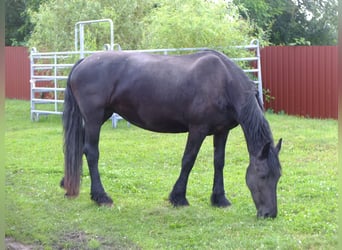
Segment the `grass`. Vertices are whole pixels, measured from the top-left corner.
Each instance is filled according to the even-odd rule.
[[[39,122],[30,122],[29,103],[24,101],[6,100],[6,122],[5,141],[6,157],[6,181],[5,185],[6,201],[6,236],[39,249],[337,249],[338,192],[337,171],[337,121],[308,119],[283,115],[267,114],[275,139],[283,138],[283,145],[280,157],[283,169],[282,176],[278,185],[278,217],[274,219],[256,220],[256,210],[244,180],[246,168],[249,160],[242,131],[239,127],[230,133],[226,152],[225,185],[228,199],[232,202],[232,206],[226,209],[221,209],[210,206],[210,197],[213,177],[212,138],[208,137],[203,144],[188,184],[188,199],[191,206],[183,208],[173,208],[166,199],[179,173],[182,154],[186,139],[186,134],[161,134],[145,131],[133,126],[127,127],[125,122],[121,121],[117,129],[112,129],[109,121],[102,128],[100,143],[100,170],[106,191],[111,195],[115,203],[112,208],[99,207],[89,200],[90,182],[86,162],[80,196],[75,199],[65,199],[63,190],[59,188],[59,182],[63,174],[62,131],[60,116],[41,117]]]

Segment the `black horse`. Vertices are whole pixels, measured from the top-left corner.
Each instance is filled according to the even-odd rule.
[[[250,157],[250,162],[246,175],[246,181],[252,195],[257,211],[257,217],[277,217],[277,199],[276,194],[277,184],[281,174],[281,168],[278,157],[281,146],[281,139],[275,147],[269,125],[265,118],[255,84],[246,76],[244,72],[222,53],[209,50],[195,54],[179,56],[169,56],[129,52],[100,52],[78,61],[71,70],[66,87],[63,117],[64,136],[65,174],[60,185],[66,189],[66,197],[78,196],[82,169],[82,155],[86,154],[91,180],[91,199],[101,205],[110,205],[114,202],[106,193],[101,182],[98,167],[99,151],[98,146],[101,125],[115,112],[119,114],[129,122],[147,130],[172,133],[189,132],[183,157],[180,175],[168,197],[173,206],[183,206],[189,204],[186,198],[186,189],[189,175],[203,141],[207,135],[213,135],[214,153],[214,179],[211,200],[212,206],[225,207],[231,205],[225,196],[223,170],[225,158],[225,146],[230,129],[240,125],[244,132]]]

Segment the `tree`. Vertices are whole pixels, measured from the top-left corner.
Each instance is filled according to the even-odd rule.
[[[99,1],[71,0],[67,1],[59,0],[49,0],[42,4],[37,11],[32,10],[28,12],[35,27],[28,44],[35,47],[42,51],[65,51],[74,49],[74,23],[83,20],[109,18],[114,21],[115,31],[115,43],[119,43],[123,49],[174,47],[191,47],[206,46],[215,47],[249,43],[252,39],[250,26],[248,22],[240,18],[236,6],[223,0],[210,1],[202,0],[172,1],[160,0],[156,3],[146,0],[103,0]],[[104,26],[98,24],[86,26],[86,49],[93,50],[103,48],[103,44],[109,42],[109,32]]]
[[[248,22],[240,18],[238,10],[234,4],[223,1],[214,1],[192,0],[185,1],[181,0],[175,0],[173,1],[161,1],[144,19],[144,34],[140,47],[145,48],[171,48],[194,47],[220,47],[247,44],[252,40],[251,27]]]
[[[256,24],[256,28],[261,29],[268,39],[271,44],[279,45],[281,44],[294,45],[298,44],[325,45],[330,45],[337,44],[337,0],[327,0],[323,1],[311,0],[233,0],[233,2],[239,6],[240,13],[244,18],[249,19]]]
[[[304,25],[304,30],[306,35],[306,39],[312,44],[321,45],[337,45],[338,16],[337,0],[315,1],[317,0],[297,0],[297,5],[298,10],[305,19]]]
[[[27,11],[28,9],[37,10],[40,4],[47,0],[5,0],[5,6],[6,10],[5,15],[5,23],[6,21],[5,30],[5,42],[6,46],[25,45],[33,29],[33,26],[30,19],[29,15]]]
[[[238,6],[240,14],[243,18],[250,21],[253,25],[254,29],[254,33],[257,34],[262,35],[264,41],[270,41],[270,32],[271,28],[276,16],[282,13],[284,8],[284,0],[275,0],[270,2],[266,0],[232,0]]]
[[[109,18],[114,21],[114,31],[115,42],[127,49],[135,49],[138,43],[141,39],[142,32],[140,23],[146,12],[151,6],[148,0],[118,0],[114,1],[110,0],[93,1],[81,0],[71,0],[67,1],[59,0],[50,0],[41,5],[37,11],[31,10],[29,13],[35,28],[28,42],[29,46],[36,47],[41,51],[61,51],[74,50],[74,33],[75,23],[80,21]],[[107,24],[94,24],[86,27],[85,31],[86,41],[85,48],[89,50],[102,49],[104,44],[109,42],[109,33]]]
[[[6,0],[5,3],[6,8],[5,19],[5,24],[6,22],[5,29],[5,42],[6,46],[10,46],[16,44],[21,41],[24,41],[25,35],[20,28],[25,22],[25,19],[22,17],[21,13],[23,13],[25,9],[25,5],[24,5],[23,1],[12,1]]]

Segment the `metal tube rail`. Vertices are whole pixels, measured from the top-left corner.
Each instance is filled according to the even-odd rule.
[[[78,51],[78,42],[79,40],[80,46],[80,57],[83,58],[84,56],[84,25],[89,24],[91,24],[103,22],[108,22],[110,25],[110,50],[112,50],[114,45],[114,25],[112,20],[110,19],[98,19],[100,20],[95,20],[81,21],[76,23],[75,26],[75,50]],[[78,31],[80,33],[79,36],[80,36],[78,40]],[[78,28],[79,26],[79,30]]]

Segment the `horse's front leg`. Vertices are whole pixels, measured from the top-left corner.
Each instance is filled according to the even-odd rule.
[[[98,168],[99,152],[98,143],[99,145],[100,125],[85,124],[85,139],[84,152],[86,156],[91,180],[91,199],[99,205],[106,205],[111,206],[113,203],[112,199],[107,195],[104,189],[101,181],[99,172]]]
[[[225,196],[224,186],[223,171],[225,159],[225,148],[228,135],[229,131],[228,130],[214,135],[213,139],[214,143],[214,178],[212,194],[211,198],[211,202],[213,206],[223,207],[227,207],[231,204],[227,199]]]
[[[169,196],[169,199],[172,205],[177,206],[185,206],[189,205],[189,204],[186,198],[186,191],[188,179],[190,173],[195,161],[200,148],[207,133],[206,129],[199,128],[195,128],[189,130],[187,142],[183,156],[182,161],[182,166],[181,170],[180,175],[174,186],[172,191]]]

